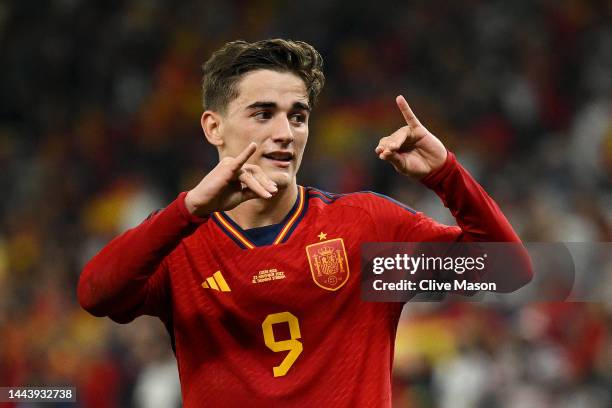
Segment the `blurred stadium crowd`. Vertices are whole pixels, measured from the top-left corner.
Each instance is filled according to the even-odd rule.
[[[372,152],[378,139],[401,127],[402,119],[394,104],[394,95],[403,93],[423,123],[449,146],[498,202],[525,241],[612,241],[612,3],[605,1],[495,1],[465,0],[441,3],[424,1],[403,5],[386,0],[345,4],[320,0],[286,4],[278,1],[119,1],[87,2],[83,0],[0,1],[0,187],[0,386],[71,384],[78,387],[79,407],[173,407],[179,399],[178,380],[167,334],[154,319],[141,318],[126,327],[88,316],[76,303],[75,288],[82,265],[117,233],[137,223],[201,179],[216,163],[216,152],[204,142],[200,128],[200,64],[218,47],[228,40],[285,37],[310,41],[324,55],[327,83],[311,121],[310,139],[299,182],[339,193],[364,189],[386,193],[446,223],[453,223],[435,196],[417,183],[399,176]],[[479,304],[409,303],[398,331],[394,397],[397,407],[612,407],[612,305],[608,303],[540,303],[513,309]]]

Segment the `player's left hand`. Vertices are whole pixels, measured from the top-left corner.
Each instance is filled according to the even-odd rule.
[[[375,150],[381,160],[389,161],[399,173],[420,179],[441,167],[445,163],[447,156],[447,150],[440,140],[431,133],[422,125],[414,114],[403,96],[397,96],[396,102],[407,124],[392,134],[381,139]]]

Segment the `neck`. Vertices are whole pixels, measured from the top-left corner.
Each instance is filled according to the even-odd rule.
[[[291,209],[294,204],[298,194],[298,187],[296,183],[293,183],[280,191],[270,199],[254,199],[246,201],[231,210],[225,212],[243,229],[247,229],[276,224],[281,222]]]

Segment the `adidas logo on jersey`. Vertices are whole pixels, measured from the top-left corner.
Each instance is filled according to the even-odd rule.
[[[224,292],[230,292],[231,290],[220,271],[216,271],[212,276],[207,278],[201,285],[204,289],[211,289]]]

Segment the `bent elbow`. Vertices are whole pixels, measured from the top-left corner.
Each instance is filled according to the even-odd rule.
[[[521,241],[520,243],[520,247],[517,252],[517,274],[516,272],[518,286],[515,290],[525,286],[532,281],[534,275],[532,262],[531,257],[527,249]]]
[[[498,288],[497,292],[506,293],[511,293],[524,287],[532,281],[534,275],[533,270],[533,266],[529,252],[521,242],[518,242],[513,244],[507,249],[500,252],[497,267],[498,271],[495,273],[498,284]]]
[[[77,299],[80,306],[89,313],[96,317],[104,317],[108,314],[104,311],[102,299],[98,296],[96,296],[96,291],[92,287],[93,285],[90,271],[87,265],[82,272],[77,287]]]
[[[493,291],[499,293],[512,293],[522,288],[531,282],[534,275],[532,262],[530,254],[524,244],[520,240],[512,242],[493,242],[480,244],[477,248],[477,252],[481,258],[486,258],[486,262],[482,263],[483,271],[478,278],[482,282],[490,283],[495,285]]]
[[[107,315],[102,311],[99,303],[91,296],[90,291],[86,288],[87,284],[80,281],[77,290],[77,297],[79,305],[86,311],[92,315],[96,317],[103,317]]]

